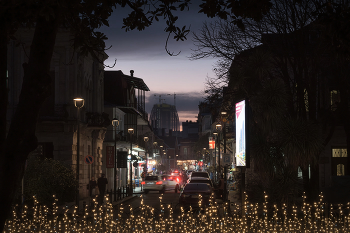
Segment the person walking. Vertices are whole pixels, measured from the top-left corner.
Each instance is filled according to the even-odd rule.
[[[95,177],[91,177],[91,181],[90,179],[88,186],[89,194],[90,197],[94,197],[96,195],[96,191],[97,183],[95,179]]]
[[[108,183],[108,181],[106,177],[105,178],[105,174],[101,174],[101,176],[102,177],[98,178],[97,183],[99,190],[99,204],[102,204],[103,202],[105,192],[106,188],[106,186]]]
[[[225,183],[223,175],[222,177],[221,175],[218,186],[219,198],[222,199],[224,198],[224,189]]]

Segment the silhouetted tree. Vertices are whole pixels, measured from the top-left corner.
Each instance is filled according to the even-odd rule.
[[[271,172],[278,167],[282,168],[286,164],[293,165],[294,169],[287,169],[295,174],[295,169],[299,166],[303,171],[304,188],[309,197],[315,197],[318,192],[318,158],[322,146],[320,142],[321,126],[327,126],[323,132],[323,145],[327,144],[333,132],[334,124],[330,110],[330,106],[320,106],[318,100],[320,93],[324,94],[330,81],[330,76],[326,74],[327,69],[334,71],[347,70],[345,65],[337,59],[333,64],[339,69],[331,68],[329,61],[339,56],[341,52],[337,47],[342,46],[343,50],[343,61],[350,50],[348,38],[349,4],[340,5],[341,1],[311,1],[275,0],[268,13],[258,22],[248,19],[242,21],[245,26],[245,31],[230,22],[221,20],[211,24],[205,24],[199,34],[195,34],[195,41],[197,48],[192,55],[192,59],[198,59],[206,57],[214,57],[219,58],[218,79],[210,80],[209,87],[215,87],[206,91],[213,95],[207,98],[220,96],[220,88],[213,85],[223,83],[228,85],[230,94],[228,99],[223,101],[232,105],[238,100],[247,97],[251,100],[251,105],[254,117],[253,132],[256,145],[266,146],[265,150],[260,147],[261,157],[258,152],[252,153],[255,158],[264,160],[270,166],[263,166],[267,174],[274,175],[278,172],[285,177],[294,177],[286,175],[287,167],[282,171]],[[344,106],[348,106],[347,102],[348,84],[344,71],[340,76],[344,80],[338,83],[337,87],[342,89]],[[344,107],[344,126],[348,125],[346,118],[349,107]],[[311,163],[311,179],[309,179],[308,169]],[[331,54],[329,50],[338,52]]]

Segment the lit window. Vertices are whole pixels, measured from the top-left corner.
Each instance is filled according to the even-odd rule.
[[[345,172],[344,165],[342,164],[337,164],[337,176],[345,176]]]
[[[332,151],[332,157],[347,157],[347,149],[341,148],[333,148]]]

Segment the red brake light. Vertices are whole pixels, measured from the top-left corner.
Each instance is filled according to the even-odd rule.
[[[141,185],[145,185],[145,181],[143,181],[142,180]]]
[[[157,180],[156,185],[161,185],[162,183],[162,181],[158,181]]]
[[[178,179],[180,178],[175,179],[177,180],[177,182],[181,181]]]

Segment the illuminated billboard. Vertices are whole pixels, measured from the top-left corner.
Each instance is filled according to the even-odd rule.
[[[209,149],[215,149],[215,139],[214,141],[213,137],[209,137]]]
[[[248,164],[247,163],[247,128],[247,102],[248,101],[244,100],[239,102],[235,104],[236,110],[236,141],[236,166],[239,167],[246,167],[250,165]]]

